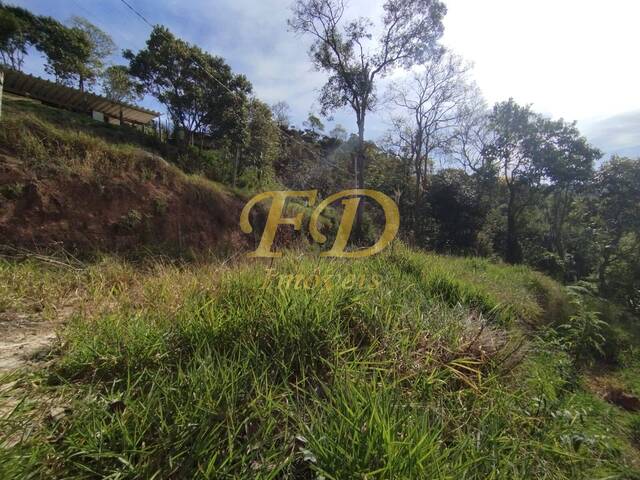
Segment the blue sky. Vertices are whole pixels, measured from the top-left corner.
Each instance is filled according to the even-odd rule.
[[[513,97],[520,103],[531,103],[534,109],[550,116],[576,120],[591,142],[608,153],[640,155],[640,90],[637,86],[640,70],[637,58],[637,20],[640,16],[640,2],[625,0],[517,0],[444,0],[450,10],[445,21],[444,43],[452,50],[474,64],[473,76],[489,103]],[[271,104],[284,99],[291,105],[293,123],[300,125],[309,112],[318,110],[315,98],[326,74],[314,71],[307,55],[308,39],[295,36],[286,26],[291,0],[129,0],[150,22],[164,24],[180,37],[226,59],[235,71],[243,73],[252,81],[256,96]],[[143,47],[151,29],[118,0],[8,0],[40,14],[50,15],[63,21],[74,15],[83,16],[112,35],[119,48],[137,50]],[[367,137],[375,140],[383,134],[388,125],[390,112],[383,106],[369,116]],[[348,14],[365,15],[377,20],[381,11],[382,0],[351,0]],[[355,122],[351,113],[346,110],[337,112],[328,124],[340,123],[351,131]],[[31,73],[42,74],[42,60],[36,54],[28,59],[25,69]],[[159,105],[148,97],[142,104],[163,111]]]

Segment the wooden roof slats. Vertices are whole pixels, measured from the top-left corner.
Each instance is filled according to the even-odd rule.
[[[121,110],[124,121],[146,124],[160,115],[157,112],[122,102],[115,102],[99,95],[87,92],[82,92],[76,89],[17,71],[6,69],[4,88],[8,92],[20,95],[25,95],[44,102],[72,109],[83,110],[93,110],[101,112],[111,117],[119,118]]]

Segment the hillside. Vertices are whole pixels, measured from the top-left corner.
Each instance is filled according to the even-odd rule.
[[[241,254],[254,239],[241,235],[237,222],[246,198],[235,190],[179,168],[189,162],[183,150],[135,130],[101,124],[84,117],[30,102],[8,99],[0,131],[0,336],[0,478],[407,478],[639,478],[640,422],[632,404],[640,393],[639,357],[615,307],[579,290],[570,290],[525,266],[508,266],[485,259],[433,255],[395,243],[379,256],[347,262],[319,259],[304,250],[290,249],[284,258],[268,263],[246,261]],[[252,223],[264,221],[258,209]]]
[[[557,283],[527,268],[496,265],[484,260],[436,256],[413,251],[398,244],[382,254],[355,262],[319,261],[293,252],[272,265],[203,263],[175,265],[151,260],[135,265],[109,256],[90,264],[44,262],[35,258],[0,262],[1,310],[4,319],[30,318],[56,325],[61,337],[29,374],[8,373],[3,380],[3,448],[0,452],[1,478],[322,478],[522,478],[638,478],[637,418],[587,392],[567,338],[555,328],[580,310]]]
[[[159,252],[176,252],[236,249],[243,247],[248,239],[235,228],[245,200],[221,185],[196,175],[188,175],[162,158],[159,154],[172,154],[171,147],[131,128],[126,129],[99,123],[82,116],[22,100],[7,98],[0,127],[0,236],[2,244],[29,249],[61,248],[83,253],[98,251],[127,251],[152,248]]]
[[[505,2],[466,3],[443,0],[389,0],[351,4],[346,0],[291,0],[253,4],[115,0],[111,2],[0,2],[0,480],[191,480],[640,480],[640,158],[618,156],[607,136],[622,144],[633,132],[633,86],[623,67],[631,63],[633,1],[591,8],[561,8],[530,1],[509,9]],[[618,119],[618,128],[592,119],[605,116]]]

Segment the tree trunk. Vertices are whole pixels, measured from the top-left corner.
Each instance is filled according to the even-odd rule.
[[[365,157],[364,134],[364,112],[358,119],[358,140],[357,151],[354,160],[355,186],[356,189],[360,189],[364,188],[364,173]],[[362,198],[358,205],[355,221],[354,230],[354,237],[357,243],[363,240],[362,220],[363,212],[363,203]]]
[[[234,161],[233,177],[233,181],[232,183],[233,187],[236,187],[237,176],[238,172],[239,165],[240,147],[236,145],[236,151]]]
[[[509,192],[508,208],[507,215],[507,227],[506,250],[505,260],[509,263],[513,264],[522,262],[522,254],[518,239],[515,205],[515,193],[512,186]]]
[[[4,70],[3,72],[0,68],[0,119],[2,116],[2,106],[3,94],[4,74]]]

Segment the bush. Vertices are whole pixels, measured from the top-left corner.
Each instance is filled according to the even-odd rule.
[[[592,364],[595,359],[605,355],[603,348],[607,340],[604,334],[609,328],[608,324],[600,318],[601,313],[590,309],[589,304],[585,297],[592,294],[586,287],[580,286],[567,287],[567,291],[574,309],[574,314],[570,316],[568,321],[558,326],[559,333],[566,347],[572,354],[577,364],[582,365]]]

